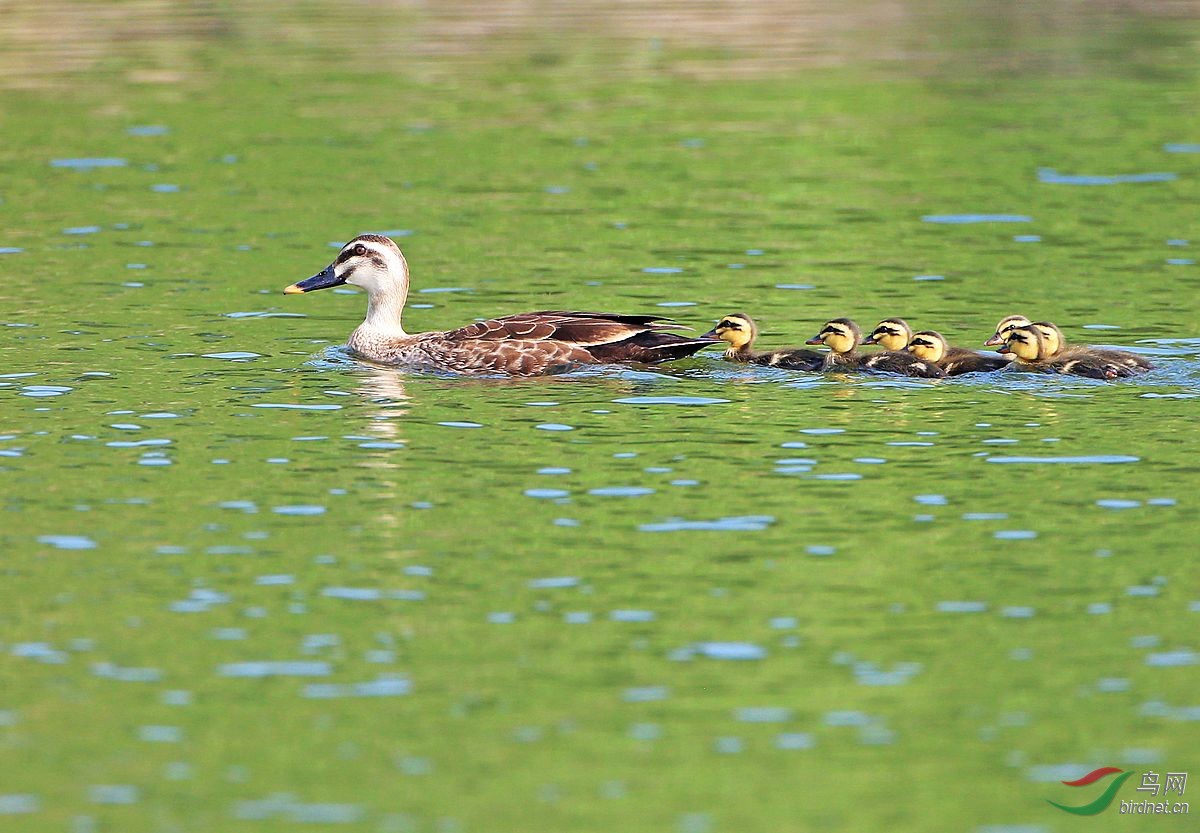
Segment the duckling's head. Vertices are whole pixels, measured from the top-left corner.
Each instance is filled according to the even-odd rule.
[[[362,234],[345,244],[331,264],[317,275],[290,285],[283,290],[288,294],[303,293],[348,284],[362,287],[371,295],[397,292],[407,294],[408,270],[406,262],[399,248],[390,238],[376,234]]]
[[[985,346],[996,346],[1004,343],[1009,332],[1015,328],[1028,326],[1032,323],[1028,318],[1022,315],[1011,315],[1003,318],[997,324],[995,333],[985,342]]]
[[[750,348],[757,336],[757,328],[755,322],[748,315],[741,313],[737,313],[723,316],[713,329],[703,335],[702,338],[717,338],[729,344],[732,352],[738,351]]]
[[[936,364],[945,356],[948,346],[946,339],[939,333],[935,331],[921,331],[913,335],[907,347],[908,351],[924,361]]]
[[[1058,354],[1066,344],[1066,340],[1061,331],[1056,325],[1050,322],[1034,322],[1031,326],[1035,328],[1041,333],[1044,338],[1045,344],[1045,354],[1042,358],[1047,358]]]
[[[907,347],[913,335],[911,328],[905,320],[900,318],[891,318],[881,321],[871,333],[863,340],[862,344],[879,344],[887,350],[900,351]]]
[[[1047,357],[1046,348],[1046,338],[1036,326],[1031,324],[1024,326],[1011,328],[1005,337],[1004,345],[999,348],[999,353],[1011,353],[1020,361],[1035,362]]]
[[[817,335],[807,340],[806,345],[824,344],[829,347],[834,353],[843,354],[852,352],[862,340],[861,330],[855,322],[845,317],[828,321]]]

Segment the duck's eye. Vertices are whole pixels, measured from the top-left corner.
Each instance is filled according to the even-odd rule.
[[[359,256],[364,256],[367,251],[366,247],[362,243],[355,246],[353,251],[354,255]]]

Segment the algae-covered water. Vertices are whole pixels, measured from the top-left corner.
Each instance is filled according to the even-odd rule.
[[[1165,773],[1197,769],[1198,512],[1200,23],[1175,9],[1046,21],[960,12],[891,28],[866,12],[797,19],[766,3],[723,37],[687,17],[511,18],[457,3],[458,16],[376,6],[196,13],[121,40],[87,3],[60,54],[30,39],[38,13],[9,18],[0,164],[0,825],[26,831],[754,831],[1179,829],[1187,820],[1064,815],[1045,800],[1082,805],[1100,790],[1060,785],[1100,766]],[[701,331],[729,311],[755,315],[766,347],[797,345],[829,318],[848,314],[867,326],[894,314],[974,347],[1013,311],[1058,322],[1073,342],[1118,345],[1151,355],[1159,369],[1123,383],[1006,373],[941,381],[804,374],[725,364],[715,352],[662,368],[605,368],[539,380],[444,378],[358,364],[339,348],[366,306],[352,289],[286,298],[280,288],[327,265],[339,243],[364,230],[393,235],[413,268],[408,329],[450,329],[479,317],[555,307],[663,313]]]

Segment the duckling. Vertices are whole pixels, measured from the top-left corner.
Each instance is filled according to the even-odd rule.
[[[936,365],[942,368],[948,376],[960,375],[965,373],[994,371],[1005,367],[1013,360],[1011,355],[982,354],[965,348],[950,346],[945,338],[938,332],[929,330],[915,333],[908,344],[908,351],[922,360]]]
[[[1025,316],[1018,314],[1003,317],[996,326],[995,333],[984,342],[984,346],[995,346],[1004,344],[1006,338],[1009,333],[1016,328],[1029,326],[1033,322]]]
[[[998,350],[1002,353],[1012,353],[1019,368],[1052,373],[1069,374],[1108,380],[1125,374],[1115,365],[1094,354],[1069,355],[1065,356],[1051,354],[1049,341],[1040,329],[1031,323],[1030,325],[1012,328],[1007,333],[1004,343]]]
[[[1069,356],[1094,355],[1128,371],[1128,375],[1144,372],[1153,369],[1153,364],[1142,356],[1128,351],[1099,349],[1094,347],[1080,347],[1068,345],[1060,329],[1052,322],[1034,322],[1032,326],[1038,328],[1046,338],[1047,346],[1051,356]]]
[[[1060,329],[1051,322],[1034,322],[1022,315],[1011,315],[999,320],[995,334],[984,343],[988,346],[1003,344],[1008,333],[1016,328],[1033,325],[1039,329],[1047,339],[1047,357],[1063,355],[1079,358],[1085,355],[1094,355],[1132,373],[1144,372],[1153,368],[1153,364],[1140,355],[1126,351],[1096,349],[1091,347],[1078,347],[1068,346]]]
[[[795,370],[817,371],[823,369],[832,354],[795,348],[783,349],[766,352],[755,352],[752,348],[758,334],[757,327],[753,319],[741,312],[724,316],[713,329],[704,334],[701,338],[720,339],[729,345],[724,354],[725,359],[732,362],[749,363]]]
[[[305,293],[349,283],[365,288],[369,297],[366,319],[351,334],[346,347],[359,356],[383,364],[423,367],[462,373],[497,373],[518,376],[542,375],[580,365],[631,361],[651,363],[685,357],[717,342],[707,338],[695,339],[662,331],[680,326],[658,316],[568,311],[540,311],[481,320],[455,330],[407,334],[400,322],[409,287],[409,268],[399,248],[389,237],[364,233],[344,245],[332,263],[316,275],[285,287],[285,294]]]
[[[829,347],[831,351],[828,368],[857,369],[891,372],[915,377],[936,378],[944,376],[945,372],[937,366],[921,360],[906,351],[884,351],[865,356],[858,354],[857,347],[862,339],[861,330],[855,322],[845,317],[828,321],[817,335],[805,342],[810,345],[823,344]]]
[[[881,321],[863,341],[863,345],[880,344],[885,350],[894,351],[902,351],[906,349],[914,334],[910,326],[903,318],[890,318]]]

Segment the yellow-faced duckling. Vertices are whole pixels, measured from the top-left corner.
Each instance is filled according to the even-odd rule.
[[[948,376],[960,375],[965,373],[994,371],[1005,367],[1013,360],[1011,355],[983,354],[964,348],[951,346],[941,334],[935,331],[928,330],[915,333],[908,344],[908,351],[922,360],[936,365],[942,368]]]
[[[714,343],[708,339],[686,338],[663,331],[678,326],[657,316],[565,311],[540,311],[482,320],[454,330],[408,334],[402,327],[401,317],[409,289],[409,269],[400,249],[387,236],[364,234],[343,245],[334,261],[318,274],[284,288],[286,294],[302,293],[348,284],[364,287],[369,298],[365,321],[351,333],[347,346],[354,354],[379,363],[422,367],[464,373],[497,373],[521,376],[539,375],[580,365],[630,361],[651,363],[684,357]]]
[[[1130,375],[1147,371],[1153,369],[1153,365],[1144,357],[1128,351],[1101,349],[1089,346],[1084,347],[1068,345],[1060,329],[1052,322],[1035,322],[1031,325],[1035,327],[1045,336],[1051,356],[1070,356],[1078,358],[1084,355],[1093,355],[1098,357],[1128,371]]]
[[[724,354],[725,359],[732,362],[756,364],[794,370],[817,371],[823,370],[831,354],[797,348],[783,349],[765,352],[757,352],[752,349],[758,334],[757,325],[751,317],[742,313],[723,316],[716,326],[701,337],[719,339],[729,345]]]
[[[831,351],[830,368],[858,369],[896,373],[909,376],[932,378],[942,377],[946,374],[942,369],[905,351],[884,351],[865,356],[859,354],[857,348],[862,339],[861,331],[855,322],[844,317],[827,322],[816,336],[808,340],[806,344],[825,344]]]
[[[1011,328],[1006,335],[1004,344],[999,348],[1000,353],[1012,353],[1019,368],[1047,372],[1076,375],[1107,380],[1129,374],[1126,370],[1093,354],[1082,353],[1077,355],[1055,355],[1050,352],[1051,344],[1042,331],[1031,323],[1027,326]]]
[[[1008,334],[1013,330],[1020,327],[1028,327],[1033,321],[1022,315],[1016,314],[1004,317],[997,323],[995,333],[984,342],[984,346],[995,346],[1004,344]]]
[[[890,351],[902,351],[906,349],[913,336],[913,332],[909,324],[903,318],[889,318],[880,322],[868,336],[861,342],[865,345],[877,344]]]

